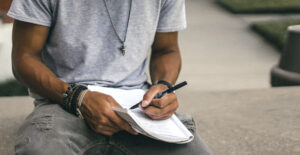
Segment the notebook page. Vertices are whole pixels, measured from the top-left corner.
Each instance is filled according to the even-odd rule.
[[[177,117],[172,118],[173,120],[176,124],[186,136],[193,137],[193,136],[189,130],[185,127]]]
[[[158,135],[161,137],[164,137],[168,139],[172,139],[176,140],[181,139],[187,139],[187,135],[173,122],[176,122],[174,118],[175,118],[179,119],[174,115],[169,119],[165,120],[152,120],[147,117],[139,108],[132,110],[128,110],[134,113],[136,121],[137,119],[143,127],[142,128],[152,132],[153,134]],[[129,109],[129,108],[142,100],[145,93],[145,91],[141,89],[125,90],[124,89],[112,88],[103,87],[99,86],[89,85],[88,88],[89,90],[103,93],[111,96],[124,108]],[[141,134],[144,131],[140,131]],[[141,129],[136,129],[139,130]]]
[[[89,90],[99,92],[112,96],[123,108],[127,108],[128,109],[132,106],[141,101],[142,101],[145,91],[141,89],[135,89],[127,90],[116,88],[111,88],[98,86],[90,85],[88,87]]]
[[[174,115],[170,118],[166,120],[154,120],[150,119],[145,115],[143,111],[138,108],[130,111],[134,113],[134,119],[143,125],[143,129],[144,129],[147,131],[149,131],[154,134],[169,138],[169,139],[188,138],[174,122],[172,119],[173,117],[177,117]]]

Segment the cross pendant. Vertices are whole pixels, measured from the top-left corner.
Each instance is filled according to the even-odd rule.
[[[124,45],[122,45],[121,50],[123,57],[125,54],[126,50],[126,46]]]

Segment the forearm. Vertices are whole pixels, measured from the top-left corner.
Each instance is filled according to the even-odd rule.
[[[41,60],[41,52],[44,47],[46,41],[48,37],[49,27],[38,25],[33,24],[15,20],[13,28],[13,43],[12,56],[13,72],[16,78],[26,86],[32,90],[36,93],[57,103],[62,103],[63,99],[63,94],[68,87],[68,84],[60,80],[54,75],[50,69],[43,64]]]
[[[13,71],[16,78],[26,86],[32,90],[36,93],[57,103],[61,104],[63,100],[63,93],[65,92],[69,85],[66,83],[60,80],[54,75],[50,69],[43,64],[39,56],[29,55],[27,55],[23,54],[25,55],[13,56]],[[21,53],[19,52],[14,52],[17,53]]]
[[[172,84],[175,84],[176,81],[180,72],[181,66],[181,58],[180,54],[179,49],[174,49],[172,50],[160,52],[154,52],[160,54],[152,54],[150,62],[150,73],[152,82],[154,82],[158,80],[163,80],[168,82]]]

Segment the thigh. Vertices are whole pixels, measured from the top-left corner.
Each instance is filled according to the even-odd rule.
[[[128,133],[122,132],[115,135],[110,139],[111,143],[115,144],[118,147],[126,148],[135,154],[150,155],[156,154],[157,155],[161,154],[164,155],[180,155],[184,154],[193,155],[207,155],[211,154],[208,148],[207,147],[201,140],[195,131],[196,131],[195,123],[194,122],[192,118],[186,115],[177,115],[178,117],[189,130],[193,133],[195,137],[193,141],[187,144],[175,144],[167,143],[155,140],[142,135],[137,136],[131,135]]]
[[[68,113],[62,109],[59,105],[55,104],[44,104],[35,108],[33,112],[28,116],[23,124],[20,128],[18,132],[17,137],[15,148],[16,154],[28,154],[32,155],[37,154],[61,155],[78,154],[87,146],[95,141],[101,142],[107,141],[107,137],[95,133],[91,131],[84,121]]]

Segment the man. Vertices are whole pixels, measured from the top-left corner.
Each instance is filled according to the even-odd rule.
[[[165,90],[176,81],[180,70],[181,62],[180,53],[177,41],[178,31],[186,27],[185,16],[184,0],[36,0],[14,0],[8,15],[15,18],[13,33],[13,69],[15,77],[30,89],[30,95],[35,98],[35,109],[20,128],[15,148],[16,154],[151,154],[209,154],[206,148],[198,138],[188,144],[180,145],[163,143],[137,134],[126,122],[113,112],[112,108],[120,106],[111,96],[97,92],[86,91],[83,95],[84,85],[96,85],[108,87],[116,87],[124,89],[132,89],[136,88],[147,89],[145,68],[149,49],[151,49],[150,72],[152,82],[157,81],[145,94],[142,104],[142,108],[146,115],[153,119],[167,119],[175,112],[178,106],[178,102],[175,93],[169,94],[160,99],[153,99],[156,94]],[[182,118],[186,125],[194,122],[186,118]],[[76,116],[83,116],[83,121]],[[81,114],[76,113],[77,109]]]

